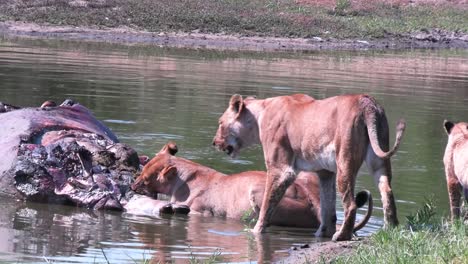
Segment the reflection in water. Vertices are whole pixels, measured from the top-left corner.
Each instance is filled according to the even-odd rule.
[[[153,155],[169,140],[174,140],[182,147],[179,155],[226,173],[233,173],[248,170],[264,170],[263,154],[258,146],[242,153],[239,159],[234,160],[211,148],[211,141],[216,130],[218,117],[224,110],[232,93],[264,97],[302,92],[320,98],[346,93],[371,93],[386,109],[392,135],[397,118],[404,117],[407,121],[407,129],[400,150],[393,159],[394,188],[400,220],[417,209],[428,195],[434,194],[441,212],[446,214],[448,205],[442,161],[446,138],[442,128],[442,119],[465,120],[468,113],[468,52],[463,50],[438,51],[380,52],[338,52],[303,54],[274,54],[197,51],[117,46],[101,44],[31,41],[0,42],[0,100],[21,106],[38,105],[49,98],[59,102],[71,97],[89,108],[113,130],[120,140],[133,146],[140,154]],[[43,256],[52,261],[63,262],[107,262],[105,256],[113,263],[134,262],[133,260],[170,261],[185,263],[192,257],[208,258],[218,250],[225,261],[271,261],[285,255],[290,247],[317,241],[312,237],[313,229],[272,228],[259,240],[244,232],[245,225],[236,219],[211,218],[192,215],[187,217],[169,216],[153,218],[108,212],[92,212],[72,207],[37,204],[24,204],[1,199],[0,226],[0,260],[19,262],[44,262]],[[380,196],[370,177],[364,169],[358,179],[356,190],[367,188],[374,194],[376,210],[370,223],[359,235],[368,235],[381,227]]]
[[[194,215],[188,216],[163,216],[159,218],[141,217],[125,214],[106,212],[93,212],[85,209],[68,206],[29,203],[20,204],[4,199],[0,204],[4,209],[1,215],[0,233],[2,237],[0,244],[0,258],[4,260],[25,262],[47,260],[56,262],[73,261],[89,263],[98,262],[122,263],[131,260],[142,260],[152,263],[164,263],[168,261],[175,263],[186,263],[190,258],[204,259],[220,254],[219,259],[227,261],[271,260],[271,252],[278,251],[278,256],[285,256],[286,250],[268,241],[274,239],[290,239],[289,243],[307,243],[311,241],[301,241],[302,237],[293,238],[297,230],[289,231],[285,229],[273,228],[272,232],[259,239],[244,231],[246,227],[238,221],[230,219],[219,219]]]
[[[3,199],[0,204],[2,208],[1,219],[1,228],[2,238],[0,245],[2,259],[16,261],[37,261],[43,258],[62,260],[78,256],[90,260],[94,258],[103,258],[102,254],[93,254],[89,252],[89,248],[100,248],[99,242],[111,239],[128,239],[129,233],[121,232],[129,229],[128,224],[119,221],[119,215],[107,213],[94,212],[73,207],[41,204],[23,204]],[[112,229],[122,230],[117,237],[113,236]],[[15,252],[20,255],[11,254]]]

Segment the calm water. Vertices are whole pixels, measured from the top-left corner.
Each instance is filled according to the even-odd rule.
[[[393,143],[395,121],[402,116],[407,120],[407,129],[400,151],[393,159],[394,177],[393,185],[401,222],[428,198],[434,196],[441,215],[447,215],[448,203],[442,159],[446,138],[442,125],[443,119],[468,120],[468,51],[411,51],[387,53],[375,52],[350,53],[275,54],[194,51],[63,42],[19,41],[0,41],[0,101],[23,106],[37,106],[47,99],[60,101],[71,97],[89,108],[114,131],[122,141],[131,145],[140,153],[152,156],[169,140],[175,140],[179,146],[179,155],[227,173],[264,169],[263,158],[260,147],[250,149],[234,160],[215,150],[210,144],[217,127],[217,119],[224,110],[232,93],[255,95],[260,98],[301,92],[320,98],[347,93],[368,93],[376,97],[386,110],[390,123]],[[272,261],[286,255],[291,246],[315,242],[312,230],[280,228],[273,228],[259,241],[242,231],[245,227],[239,220],[189,216],[144,217],[112,212],[94,212],[72,207],[0,200],[0,261],[33,262],[135,263],[144,260],[185,263],[192,257],[204,259],[219,251],[226,262]],[[382,213],[380,209],[380,196],[365,168],[358,179],[357,189],[368,188],[374,193],[377,209],[367,227],[358,234],[366,236],[382,227]]]

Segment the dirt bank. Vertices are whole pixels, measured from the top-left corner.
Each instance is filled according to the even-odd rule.
[[[206,34],[195,31],[190,33],[167,33],[163,32],[157,33],[138,30],[122,27],[118,28],[96,29],[81,26],[77,27],[67,26],[41,25],[33,23],[6,21],[0,23],[0,35],[7,38],[18,37],[71,40],[128,44],[139,44],[154,45],[162,47],[173,47],[203,49],[232,50],[267,51],[306,51],[329,50],[361,50],[408,49],[431,48],[468,48],[468,34],[452,32],[447,32],[440,30],[427,30],[411,34],[398,36],[389,36],[373,40],[355,39],[342,39],[314,37],[310,38],[251,37],[232,34]]]
[[[468,5],[465,0],[265,0],[248,0],[226,1],[198,0],[185,1],[163,0],[141,0],[137,1],[117,0],[2,0],[0,4],[0,34],[9,37],[27,37],[134,44],[144,44],[173,47],[238,50],[271,51],[361,50],[372,49],[462,48],[468,48]]]
[[[281,264],[290,264],[313,263],[327,263],[332,261],[335,257],[340,256],[346,255],[352,253],[355,248],[361,243],[362,243],[363,239],[357,241],[330,242],[317,243],[309,245],[305,245],[304,248],[294,248],[290,250],[290,256],[287,257],[276,262],[276,263]]]

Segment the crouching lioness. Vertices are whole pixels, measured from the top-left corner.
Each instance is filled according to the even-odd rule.
[[[333,236],[333,240],[351,240],[357,208],[354,197],[354,191],[356,176],[364,160],[378,185],[382,199],[385,225],[398,225],[396,206],[391,186],[392,173],[390,159],[399,146],[405,125],[403,119],[398,122],[396,140],[393,148],[389,149],[389,132],[387,119],[383,109],[373,98],[367,95],[344,95],[318,100],[303,94],[290,95],[262,99],[248,98],[244,99],[239,95],[232,95],[228,108],[219,119],[219,126],[213,141],[215,146],[233,156],[239,153],[241,149],[250,145],[260,143],[263,149],[267,171],[266,189],[257,223],[252,232],[258,233],[263,232],[270,222],[272,213],[289,185],[294,181],[299,171],[315,171],[320,179],[321,224],[315,236]],[[336,187],[341,196],[344,210],[344,221],[340,230],[335,233],[336,227]]]
[[[468,123],[463,122],[455,123],[448,121],[444,121],[444,126],[448,136],[448,140],[443,161],[444,161],[447,185],[450,203],[450,208],[452,220],[460,217],[461,190],[463,190],[465,198],[465,201],[468,201]]]
[[[198,212],[202,214],[240,219],[247,212],[252,212],[251,217],[256,218],[262,201],[266,178],[266,173],[261,171],[249,171],[231,175],[226,175],[210,168],[173,155],[178,151],[175,143],[170,142],[164,146],[160,152],[147,163],[131,188],[138,192],[153,196],[158,193],[169,195],[172,203],[188,205],[192,213]],[[300,174],[298,179],[288,188],[272,217],[271,224],[284,226],[317,228],[320,224],[320,206],[320,200],[318,184],[318,178],[313,176],[304,177]],[[363,205],[368,201],[368,210],[366,216],[354,227],[355,232],[366,224],[372,213],[372,197],[368,191],[361,191],[355,199],[359,207]]]

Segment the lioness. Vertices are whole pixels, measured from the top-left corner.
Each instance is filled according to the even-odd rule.
[[[468,123],[463,122],[455,123],[445,120],[443,124],[448,135],[448,140],[443,160],[444,161],[447,185],[450,203],[451,218],[453,220],[460,217],[460,209],[461,191],[463,188],[465,199],[468,203]]]
[[[133,185],[132,189],[153,196],[158,193],[169,195],[172,203],[190,206],[191,213],[196,212],[206,215],[220,216],[239,219],[248,212],[252,212],[251,217],[254,218],[258,213],[263,195],[267,173],[260,171],[247,171],[229,176],[207,167],[173,155],[177,152],[176,144],[172,142],[165,145],[145,166]],[[320,223],[318,216],[320,212],[319,206],[320,202],[318,182],[318,177],[304,176],[300,174],[297,179],[287,190],[271,220],[271,224],[283,226],[318,228]],[[372,198],[367,190],[358,194],[356,198],[359,208],[368,201],[368,211],[365,218],[355,226],[354,230],[358,230],[366,224],[372,213]]]
[[[289,96],[282,96],[258,100],[254,98],[243,99],[241,95],[232,95],[227,109],[219,119],[219,126],[212,144],[234,157],[239,153],[240,149],[256,143],[262,144],[267,171],[267,183],[259,218],[252,232],[264,232],[278,203],[289,185],[295,180],[298,171],[316,171],[320,179],[321,224],[315,236],[330,236],[334,233],[333,240],[347,240],[351,239],[356,210],[354,198],[354,190],[356,175],[364,160],[378,185],[382,197],[385,225],[398,225],[396,208],[391,185],[392,176],[390,158],[397,151],[406,123],[401,119],[397,126],[396,143],[389,152],[389,135],[387,119],[383,109],[373,98],[367,95],[346,95],[333,97],[322,100],[316,100],[308,95],[297,94]],[[342,197],[345,216],[341,229],[335,233],[336,213],[335,207],[336,195],[336,184]]]

